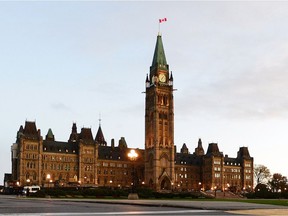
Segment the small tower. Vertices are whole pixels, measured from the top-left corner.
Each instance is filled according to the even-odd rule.
[[[95,139],[96,144],[100,145],[101,146],[107,146],[107,142],[105,140],[101,127],[101,119],[99,119],[99,125],[97,133]]]
[[[195,150],[194,154],[198,156],[200,156],[204,155],[204,150],[202,146],[202,141],[199,137],[197,149],[196,147]]]
[[[72,129],[68,142],[76,143],[74,142],[76,142],[78,138],[77,129],[76,123],[73,123],[72,128]]]

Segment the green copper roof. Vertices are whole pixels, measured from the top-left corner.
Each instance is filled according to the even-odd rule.
[[[154,54],[153,58],[152,67],[158,65],[165,66],[167,65],[164,49],[162,41],[161,35],[158,35],[157,38]]]
[[[54,135],[50,127],[47,134],[48,139],[49,138],[54,138]]]

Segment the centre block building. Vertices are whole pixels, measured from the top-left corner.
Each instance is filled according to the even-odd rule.
[[[235,158],[229,157],[220,151],[217,143],[210,143],[205,153],[200,138],[196,144],[194,152],[191,154],[185,142],[178,153],[174,140],[174,119],[173,76],[167,63],[161,36],[158,34],[151,68],[146,77],[145,122],[145,149],[134,149],[138,155],[133,161],[127,155],[133,148],[129,148],[123,136],[116,144],[113,138],[108,145],[106,141],[100,124],[95,138],[90,128],[82,128],[78,132],[76,122],[72,126],[70,136],[66,142],[57,141],[51,129],[47,133],[44,139],[35,122],[26,121],[24,126],[20,126],[15,143],[11,146],[12,172],[12,183],[19,186],[35,184],[45,187],[65,187],[78,185],[85,186],[129,187],[133,184],[148,187],[158,191],[226,190],[228,187],[237,190],[253,189],[253,159],[250,155],[247,147],[240,147]]]

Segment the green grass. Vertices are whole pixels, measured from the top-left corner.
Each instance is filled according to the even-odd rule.
[[[249,203],[264,204],[277,205],[284,206],[288,206],[288,199],[207,199],[207,201],[221,201],[242,202]],[[204,201],[206,199],[204,199],[200,201]]]

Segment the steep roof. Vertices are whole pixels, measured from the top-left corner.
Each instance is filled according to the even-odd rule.
[[[163,45],[162,39],[161,35],[158,35],[157,38],[154,54],[152,63],[152,67],[159,65],[159,66],[161,65],[162,66],[166,66],[167,64],[166,58]]]
[[[70,143],[66,142],[52,141],[48,140],[44,140],[43,143],[43,151],[46,152],[60,153],[71,154],[77,154],[78,152],[78,145],[74,145]]]
[[[240,147],[237,155],[237,158],[250,159],[251,159],[250,153],[249,152],[248,147]]]
[[[100,144],[101,145],[106,145],[107,143],[105,140],[102,130],[100,124],[95,138],[96,143]]]
[[[216,143],[210,143],[208,147],[206,155],[209,156],[213,156],[211,155],[216,156],[223,156],[223,154],[219,151],[218,144]]]
[[[51,129],[50,127],[46,136],[46,140],[54,141],[55,139],[54,135]]]
[[[202,158],[203,157],[199,156],[193,154],[177,153],[175,155],[175,164],[180,165],[180,164],[189,165],[201,165],[202,163]]]
[[[88,143],[94,143],[94,141],[92,133],[91,128],[83,128],[82,127],[81,132],[79,135],[79,139],[82,139],[83,142]]]
[[[37,130],[36,123],[34,122],[26,121],[25,124],[23,131],[24,136],[31,139],[38,139],[39,137],[38,131]]]
[[[186,154],[190,153],[189,152],[189,151],[185,143],[182,145],[181,151],[180,149],[181,153]]]
[[[128,161],[130,160],[128,157],[128,153],[131,149],[128,148],[124,149],[119,147],[105,146],[99,146],[98,151],[98,159],[102,160],[104,159],[117,160],[121,160]],[[137,161],[145,160],[144,159],[144,154],[145,150],[141,149],[135,149],[136,152],[137,150],[138,156]]]

